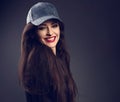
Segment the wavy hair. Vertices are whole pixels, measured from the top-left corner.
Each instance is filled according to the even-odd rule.
[[[58,102],[75,102],[75,99],[77,91],[76,85],[71,74],[70,67],[70,57],[65,43],[64,28],[64,24],[61,22],[57,20],[53,20],[52,18],[52,21],[57,22],[59,22],[58,23],[60,27],[60,38],[56,46],[56,54],[55,56],[51,49],[51,48],[48,47],[41,43],[38,38],[37,30],[37,26],[35,26],[30,23],[25,26],[22,34],[21,43],[21,54],[19,68],[19,75],[20,83],[26,91],[36,94],[45,94],[49,92],[50,92],[51,88],[56,92]]]

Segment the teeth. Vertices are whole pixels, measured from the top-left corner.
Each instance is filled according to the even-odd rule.
[[[46,40],[51,41],[52,41],[56,38],[54,37],[49,37],[51,38],[46,38]]]
[[[54,37],[50,38],[47,38],[47,40],[54,40]]]

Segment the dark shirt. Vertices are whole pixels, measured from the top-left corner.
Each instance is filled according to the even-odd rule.
[[[51,91],[47,92],[49,93],[41,94],[36,95],[38,94],[32,94],[28,92],[25,92],[26,100],[26,102],[57,102],[57,95],[55,93],[55,91],[54,93],[51,89]]]

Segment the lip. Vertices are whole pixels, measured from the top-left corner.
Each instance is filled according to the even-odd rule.
[[[45,40],[46,42],[51,43],[55,41],[56,37],[57,36],[51,36],[53,37],[49,37],[45,38]]]

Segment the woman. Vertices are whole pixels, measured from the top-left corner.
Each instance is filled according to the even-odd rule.
[[[71,74],[70,69],[70,60],[69,55],[66,48],[64,34],[64,25],[62,21],[59,17],[56,9],[53,4],[45,2],[39,2],[31,7],[28,13],[27,18],[27,23],[24,29],[22,34],[21,49],[21,54],[19,70],[19,74],[20,82],[23,87],[25,90],[27,102],[75,102],[76,94],[76,86]]]

